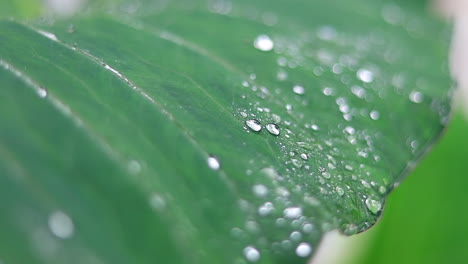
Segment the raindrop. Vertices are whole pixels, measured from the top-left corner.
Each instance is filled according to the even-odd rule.
[[[307,154],[306,153],[302,153],[301,155],[300,153],[300,157],[304,160],[308,160],[309,158]]]
[[[258,120],[254,119],[250,119],[251,120],[247,120],[245,123],[250,129],[256,132],[262,131],[261,130],[262,128],[261,124]]]
[[[74,232],[74,226],[73,222],[69,216],[63,212],[59,211],[53,213],[49,216],[48,223],[50,231],[56,236],[61,239],[67,239],[72,237]]]
[[[305,92],[304,87],[299,85],[295,85],[293,88],[293,92],[299,95],[303,95]]]
[[[267,131],[271,134],[277,136],[280,134],[280,128],[277,124],[271,123],[269,124],[267,124],[266,127]]]
[[[209,156],[207,160],[208,165],[211,169],[215,170],[219,170],[220,168],[220,163],[218,159],[214,156]]]
[[[307,243],[302,243],[298,245],[295,251],[297,255],[297,256],[302,257],[307,257],[311,254],[312,250],[312,247]]]
[[[254,42],[254,47],[262,51],[271,51],[274,47],[274,43],[269,36],[262,34],[257,37]]]
[[[261,256],[259,251],[255,248],[251,246],[246,246],[248,247],[244,248],[243,252],[246,259],[251,262],[255,262],[259,260]]]
[[[382,209],[382,203],[369,197],[365,200],[365,203],[367,207],[371,213],[376,214]]]
[[[371,70],[363,69],[359,69],[357,73],[357,78],[366,83],[368,83],[372,82],[374,77],[373,76],[373,72],[369,71]]]
[[[299,218],[301,215],[302,217],[302,208],[298,207],[289,207],[285,209],[284,209],[283,213],[286,218],[292,219]]]
[[[410,100],[414,103],[422,103],[424,98],[424,95],[420,92],[416,91],[412,91],[409,96]]]

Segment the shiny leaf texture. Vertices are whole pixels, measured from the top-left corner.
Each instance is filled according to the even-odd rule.
[[[403,178],[439,136],[449,118],[451,86],[446,68],[447,28],[417,5],[366,0],[346,1],[243,1],[147,1],[93,3],[80,14],[70,18],[45,18],[38,22],[2,20],[0,24],[0,148],[1,238],[0,260],[11,263],[304,263],[313,255],[324,232],[336,228],[349,235],[366,230],[380,217],[386,196]]]

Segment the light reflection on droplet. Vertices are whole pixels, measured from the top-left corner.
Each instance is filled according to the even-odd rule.
[[[380,114],[379,112],[374,110],[375,111],[371,111],[370,114],[371,119],[376,120],[378,120],[380,118]]]
[[[262,34],[257,37],[254,42],[254,47],[262,51],[271,51],[274,47],[274,43],[270,37],[266,35]]]
[[[261,256],[259,251],[255,248],[251,246],[246,246],[248,247],[244,248],[243,252],[246,259],[251,262],[257,262],[260,258]]]
[[[366,206],[369,210],[371,213],[376,214],[381,211],[382,207],[382,203],[369,197],[365,200],[365,202]]]
[[[220,168],[220,163],[218,159],[214,156],[209,156],[207,160],[208,165],[211,169],[215,170],[219,170]]]
[[[72,220],[68,215],[61,211],[56,211],[49,216],[48,223],[49,228],[52,233],[53,234],[57,237],[61,239],[68,239],[72,237],[74,233],[74,225]]]

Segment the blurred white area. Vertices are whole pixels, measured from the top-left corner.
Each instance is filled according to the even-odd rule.
[[[370,230],[363,233],[351,236],[346,236],[341,234],[337,231],[327,232],[320,244],[318,250],[309,264],[341,264],[356,263],[360,256],[365,253],[374,234],[375,233]]]
[[[46,9],[47,11],[60,16],[70,16],[76,13],[83,5],[86,0],[43,0],[45,3]]]
[[[454,22],[454,30],[451,48],[450,61],[451,72],[454,79],[458,82],[459,90],[457,91],[456,102],[464,108],[467,118],[468,116],[468,41],[468,0],[437,0],[435,3],[437,10],[440,10],[441,14]]]

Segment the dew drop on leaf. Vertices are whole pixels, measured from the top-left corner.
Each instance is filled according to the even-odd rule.
[[[307,257],[311,254],[312,250],[312,247],[307,243],[302,243],[298,245],[295,251],[297,255],[297,256],[302,257]]]
[[[254,47],[262,51],[271,51],[274,47],[274,43],[270,37],[266,35],[262,34],[257,37],[254,42]]]
[[[267,131],[271,134],[277,136],[280,134],[280,129],[278,125],[273,123],[269,123],[271,124],[267,124],[266,127]]]
[[[246,259],[251,262],[257,262],[260,258],[261,256],[259,251],[255,248],[251,246],[246,246],[248,247],[244,248],[243,252]]]
[[[256,132],[262,131],[261,130],[262,128],[261,124],[258,120],[254,119],[250,119],[251,120],[247,120],[245,123],[250,129]]]
[[[362,82],[369,83],[373,81],[374,77],[372,72],[366,69],[359,69],[357,73],[357,75],[358,79],[362,81]]]
[[[366,207],[370,210],[368,211],[372,212],[373,214],[377,214],[382,208],[382,203],[369,197],[365,200]]]
[[[214,156],[209,156],[207,160],[208,165],[211,169],[215,170],[219,170],[220,168],[220,163],[218,159]]]
[[[293,91],[295,94],[302,95],[305,93],[305,90],[303,86],[299,85],[295,85],[293,88]]]
[[[56,211],[49,216],[48,223],[49,228],[52,233],[53,234],[57,237],[61,239],[67,239],[72,237],[74,232],[74,226],[73,222],[69,216],[63,212],[59,211]]]
[[[40,98],[46,98],[48,94],[47,88],[46,90],[44,87],[39,87],[37,90],[37,92]]]
[[[420,92],[416,91],[412,91],[409,96],[410,100],[414,103],[422,103],[424,98],[423,94]]]

